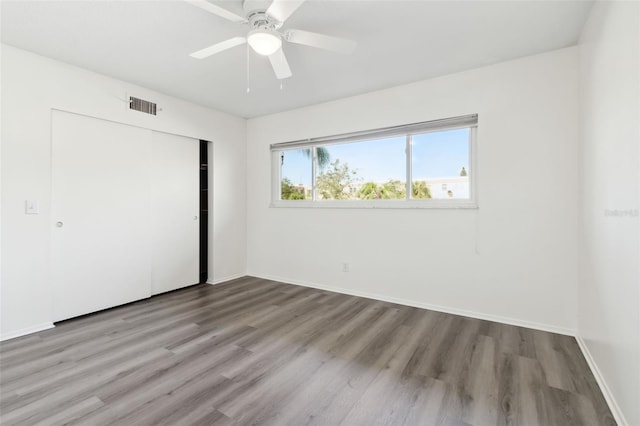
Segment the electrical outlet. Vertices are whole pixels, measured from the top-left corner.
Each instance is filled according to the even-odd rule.
[[[349,270],[350,267],[349,263],[345,262],[343,262],[342,265],[342,271],[345,272],[349,272],[350,268]]]

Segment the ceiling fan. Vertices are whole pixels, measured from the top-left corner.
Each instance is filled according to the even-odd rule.
[[[231,48],[247,43],[256,53],[268,57],[277,79],[285,79],[291,77],[292,73],[282,47],[283,41],[324,49],[345,54],[352,53],[356,46],[354,41],[312,32],[295,29],[280,30],[285,22],[302,4],[306,0],[273,0],[269,6],[269,1],[259,0],[243,0],[243,9],[246,16],[242,17],[228,10],[206,0],[184,0],[184,1],[233,22],[248,25],[250,29],[246,37],[235,37],[215,44],[190,54],[192,58],[203,59]]]

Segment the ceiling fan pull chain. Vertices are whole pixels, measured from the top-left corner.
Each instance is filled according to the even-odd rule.
[[[246,62],[247,66],[246,70],[247,86],[247,93],[250,93],[250,55],[249,46],[247,43],[246,52]]]

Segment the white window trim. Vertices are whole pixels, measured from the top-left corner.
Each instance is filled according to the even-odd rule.
[[[478,186],[477,159],[477,127],[478,115],[465,116],[372,130],[333,136],[273,144],[270,146],[271,154],[271,172],[272,182],[270,207],[283,208],[310,208],[383,209],[478,209],[478,203],[477,190]],[[469,163],[470,199],[411,199],[409,188],[407,188],[407,198],[396,200],[317,200],[316,185],[316,150],[312,147],[348,143],[401,135],[407,135],[406,153],[407,169],[406,183],[408,187],[412,177],[411,150],[410,135],[453,130],[461,128],[469,128]],[[312,200],[280,200],[281,182],[280,151],[298,148],[311,148],[312,156]]]

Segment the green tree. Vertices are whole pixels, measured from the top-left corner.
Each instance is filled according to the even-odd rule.
[[[374,182],[365,182],[359,189],[356,194],[356,197],[360,199],[367,200],[380,199],[382,196],[381,191],[381,187]]]
[[[305,198],[304,190],[297,186],[293,185],[289,178],[284,177],[281,182],[281,200],[304,200]]]
[[[406,199],[406,187],[405,183],[399,180],[390,180],[382,185],[382,199]]]
[[[330,163],[329,168],[319,174],[316,180],[316,189],[318,194],[321,199],[331,199],[335,200],[352,199],[354,195],[354,184],[359,180],[357,176],[357,171],[350,169],[347,163],[341,164],[338,158],[334,162]]]
[[[412,181],[412,199],[425,199],[432,198],[429,187],[427,186],[425,181]]]
[[[357,198],[365,200],[382,199],[404,199],[406,195],[405,183],[398,180],[390,180],[381,185],[374,182],[365,182],[356,193]]]
[[[467,172],[464,166],[463,166],[461,170],[459,175],[462,176],[467,176]]]

